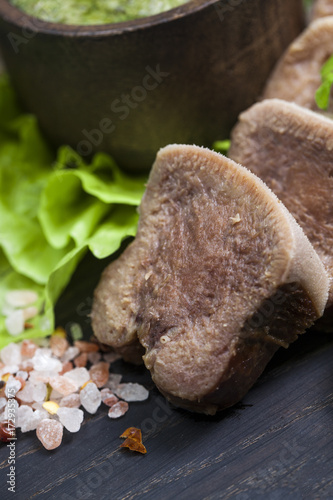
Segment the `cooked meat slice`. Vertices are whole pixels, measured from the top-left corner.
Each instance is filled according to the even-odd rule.
[[[333,1],[331,0],[316,0],[313,5],[312,10],[311,18],[314,19],[323,17],[332,16],[333,14]]]
[[[229,154],[232,159],[244,165],[261,178],[277,195],[300,224],[325,266],[331,281],[331,287],[327,306],[333,306],[333,121],[297,105],[276,99],[272,99],[256,104],[240,115],[239,122],[233,130],[231,146]]]
[[[284,206],[260,179],[241,166],[217,153],[194,146],[171,145],[159,151],[140,208],[140,221],[136,238],[119,259],[107,268],[95,293],[92,317],[95,334],[101,341],[118,347],[132,343],[137,335],[146,352],[144,360],[158,388],[170,400],[179,406],[207,413],[230,406],[240,400],[260,375],[267,363],[279,346],[286,347],[323,312],[327,300],[328,279],[321,261],[301,229]]]
[[[320,71],[324,63],[330,58],[333,53],[333,16],[329,16],[312,22],[309,26],[289,47],[278,63],[269,79],[263,94],[263,99],[277,98],[296,103],[312,110],[319,111],[315,101],[315,93],[321,83],[321,78]]]

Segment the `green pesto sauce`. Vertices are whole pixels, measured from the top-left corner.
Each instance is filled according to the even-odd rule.
[[[10,0],[13,5],[28,14],[41,19],[45,21],[65,24],[84,25],[100,24],[121,22],[153,15],[163,12],[187,3],[190,0],[60,0],[24,0]]]

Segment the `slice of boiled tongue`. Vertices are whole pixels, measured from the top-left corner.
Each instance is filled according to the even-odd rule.
[[[307,108],[315,111],[319,111],[315,101],[315,95],[316,91],[321,84],[321,76],[320,72],[323,65],[333,54],[333,16],[329,16],[313,21],[303,33],[291,44],[277,64],[270,77],[267,83],[262,96],[265,99],[277,98],[296,103]],[[329,111],[333,111],[330,107]]]
[[[95,292],[92,316],[94,332],[101,342],[117,347],[132,345],[138,337],[145,350],[144,361],[160,391],[176,405],[192,410],[210,414],[237,403],[255,382],[276,350],[291,343],[324,312],[328,291],[328,278],[322,263],[298,224],[284,206],[263,182],[245,168],[217,153],[195,146],[171,145],[159,151],[140,208],[140,219],[137,236],[117,261],[107,267]]]
[[[244,165],[261,178],[271,188],[292,214],[303,229],[326,267],[331,283],[327,307],[332,309],[333,303],[333,121],[289,102],[273,99],[256,104],[240,115],[239,122],[233,130],[231,146],[229,154],[232,159]]]

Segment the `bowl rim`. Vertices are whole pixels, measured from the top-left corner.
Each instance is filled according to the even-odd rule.
[[[40,33],[73,36],[99,36],[117,34],[148,28],[169,22],[174,21],[195,13],[211,5],[217,4],[221,0],[191,0],[177,7],[170,9],[159,14],[117,23],[113,23],[86,25],[75,25],[49,22],[30,15],[26,13],[10,3],[9,0],[0,0],[0,19],[15,25],[20,28]]]

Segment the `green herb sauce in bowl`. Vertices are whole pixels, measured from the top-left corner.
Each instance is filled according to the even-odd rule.
[[[112,23],[117,23],[158,14],[187,3],[189,0],[63,0],[60,2],[53,0],[40,0],[37,2],[34,0],[11,0],[11,4],[28,14],[48,22],[76,25],[88,25]]]

